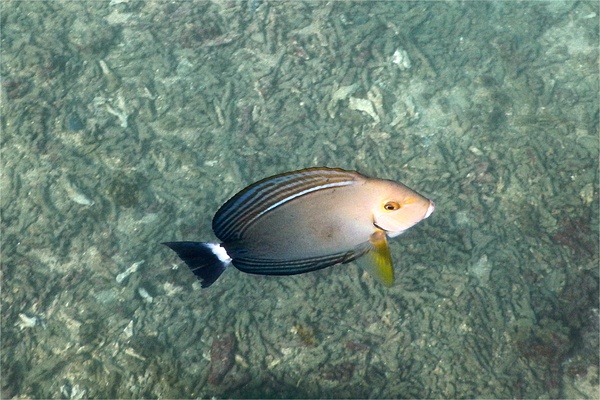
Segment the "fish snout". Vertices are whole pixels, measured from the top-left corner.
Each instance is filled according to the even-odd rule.
[[[424,219],[428,218],[433,212],[435,209],[435,204],[434,202],[430,200],[429,203],[429,205],[425,214]]]

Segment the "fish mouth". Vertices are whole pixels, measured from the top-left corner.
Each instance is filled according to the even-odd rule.
[[[429,201],[429,206],[425,214],[424,219],[428,218],[433,212],[435,209],[435,203],[433,201]]]
[[[435,208],[435,203],[429,199],[429,205],[426,211],[424,217],[419,220],[415,221],[409,226],[397,231],[393,231],[387,230],[377,224],[377,222],[373,219],[373,226],[377,229],[385,232],[388,236],[393,237],[397,236],[403,233],[410,228],[415,225],[422,220],[427,218],[434,212]]]

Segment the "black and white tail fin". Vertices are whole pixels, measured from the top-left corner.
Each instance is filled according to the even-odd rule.
[[[207,243],[199,242],[183,241],[181,242],[168,242],[162,243],[176,252],[178,256],[182,259],[201,282],[202,289],[208,287],[215,282],[232,260],[222,245],[217,243]]]

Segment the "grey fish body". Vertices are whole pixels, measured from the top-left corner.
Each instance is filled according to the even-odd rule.
[[[310,194],[310,201],[302,200],[291,201],[277,208],[248,227],[240,241],[240,247],[244,248],[257,257],[269,258],[275,255],[282,260],[316,256],[345,252],[367,241],[372,233],[372,226],[366,206],[354,207],[355,215],[346,214],[344,219],[330,211],[341,207],[348,208],[354,205],[353,201],[357,196],[357,191],[350,187],[344,187],[346,194],[341,200],[345,203],[340,204],[340,198],[336,194],[335,190],[317,192]]]
[[[393,272],[385,235],[394,237],[419,221],[429,216],[433,210],[433,203],[400,183],[391,181],[365,177],[353,171],[325,168],[312,168],[274,176],[255,183],[237,194],[220,208],[213,220],[213,229],[222,244],[206,244],[195,242],[170,242],[165,244],[175,250],[203,282],[204,287],[214,282],[202,276],[214,264],[203,259],[220,259],[220,271],[214,279],[231,263],[237,268],[245,272],[271,275],[288,275],[302,273],[353,260],[375,249],[379,249],[385,257],[376,258],[377,269],[387,278],[381,279],[390,285],[393,280]]]

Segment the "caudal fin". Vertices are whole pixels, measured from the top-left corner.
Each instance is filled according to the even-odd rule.
[[[199,242],[183,241],[181,242],[166,242],[162,243],[176,252],[178,256],[182,259],[201,282],[202,289],[208,287],[215,282],[232,260],[222,246],[217,243],[207,243]]]

